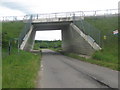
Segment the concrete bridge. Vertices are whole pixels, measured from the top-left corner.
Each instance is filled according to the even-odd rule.
[[[61,30],[62,34],[62,47],[63,51],[68,52],[78,53],[80,54],[87,55],[91,55],[94,51],[98,50],[102,49],[101,48],[90,35],[85,34],[78,26],[73,23],[76,21],[84,20],[84,17],[77,15],[75,15],[75,13],[71,14],[67,15],[69,16],[65,15],[61,16],[56,16],[59,14],[52,15],[52,17],[50,17],[50,15],[46,18],[47,17],[42,18],[37,15],[33,17],[32,18],[31,22],[28,29],[30,29],[25,33],[23,34],[25,34],[20,44],[20,49],[30,51],[33,49],[35,36],[36,31],[49,30]],[[24,20],[24,22],[29,23],[29,21],[28,20]]]

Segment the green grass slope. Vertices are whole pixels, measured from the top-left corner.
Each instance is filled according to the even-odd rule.
[[[104,34],[110,33],[114,30],[118,29],[118,17],[116,16],[112,17],[86,17],[85,20],[97,28]]]
[[[2,25],[2,33],[7,33],[7,35],[11,38],[18,38],[19,35],[24,26],[24,23],[22,22],[3,22]]]
[[[8,55],[8,46],[9,46],[9,42],[11,39],[18,38],[21,31],[21,32],[24,26],[24,23],[23,22],[4,22],[2,23],[2,56],[3,58],[6,57]],[[12,44],[12,48],[14,46],[14,43]],[[18,47],[16,46],[16,48]],[[14,51],[14,50],[12,49]],[[14,41],[13,41],[14,42]]]
[[[22,51],[19,52],[21,53],[15,53],[11,55],[6,57],[3,61],[2,64],[3,64],[2,73],[2,87],[5,88],[35,88],[36,84],[35,86],[35,82],[37,75],[37,73],[39,69],[40,63],[40,55],[38,54],[33,54],[28,52]],[[17,49],[13,50],[17,52]]]
[[[86,18],[85,20],[89,22],[91,24],[97,28],[101,31],[102,40],[101,44],[102,42],[102,46],[103,50],[95,53],[93,57],[100,60],[105,60],[109,62],[119,63],[118,62],[118,37],[117,35],[113,35],[113,31],[118,29],[118,18],[117,16],[115,17],[102,17],[98,18],[100,17],[94,18],[96,17],[92,18]],[[103,39],[104,35],[106,36],[106,40]]]
[[[20,50],[18,54],[17,44],[13,40],[12,43],[11,53],[12,54],[8,55],[8,43],[10,39],[18,38],[20,33],[22,30],[24,26],[24,23],[22,22],[6,22],[2,24],[2,35],[3,33],[2,40],[3,38],[2,43],[3,41],[2,46],[3,46],[2,49],[2,88],[35,88],[35,82],[37,75],[38,69],[39,71],[40,61],[40,54],[34,54],[29,52],[23,51]]]

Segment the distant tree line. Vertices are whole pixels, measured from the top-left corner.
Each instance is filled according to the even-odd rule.
[[[35,49],[42,48],[61,48],[62,41],[60,40],[48,41],[36,40],[35,39],[35,43],[34,47]]]

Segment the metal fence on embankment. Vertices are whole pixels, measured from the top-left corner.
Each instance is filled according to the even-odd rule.
[[[22,31],[19,36],[19,44],[20,46],[25,36],[28,32],[30,29],[32,21],[32,14],[29,18],[29,19],[26,23]]]
[[[101,34],[100,30],[99,30],[87,22],[88,21],[82,20],[78,20],[80,21],[74,21],[73,23],[81,30],[87,35],[90,35],[88,36],[92,37],[93,41],[94,39],[95,41],[100,47],[102,45],[101,40]]]

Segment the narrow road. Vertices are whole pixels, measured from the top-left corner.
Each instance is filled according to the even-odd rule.
[[[44,49],[42,50],[42,54],[41,69],[40,74],[37,85],[37,88],[110,88],[110,87],[114,88],[118,88],[118,72],[107,68],[102,67],[92,64],[88,63],[78,60],[65,56],[62,55],[58,53],[48,49]]]

